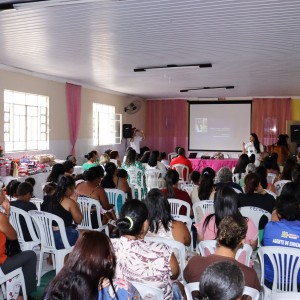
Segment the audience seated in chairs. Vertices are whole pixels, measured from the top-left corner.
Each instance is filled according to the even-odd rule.
[[[233,173],[235,174],[239,174],[241,180],[241,174],[246,172],[246,167],[249,163],[249,156],[247,154],[243,153],[244,154],[241,154],[238,160],[236,167],[234,169]]]
[[[169,203],[163,194],[159,189],[151,189],[148,193],[144,201],[143,201],[147,207],[149,214],[149,230],[146,236],[149,237],[161,237],[175,240],[182,243],[187,246],[189,246],[191,242],[191,238],[188,227],[182,222],[174,220],[171,214],[171,209]]]
[[[244,276],[242,270],[235,264],[229,261],[220,261],[208,266],[201,276],[200,281],[199,289],[200,299],[209,299],[216,300],[220,299],[225,300],[238,300],[242,297],[245,284]]]
[[[258,175],[260,183],[263,189],[265,189],[267,191],[271,191],[273,193],[277,192],[276,191],[276,189],[273,183],[272,182],[268,182],[267,176],[268,176],[267,170],[263,165],[259,166],[255,169],[255,173]]]
[[[118,151],[113,150],[109,153],[110,161],[111,162],[115,163],[118,168],[122,167],[121,166],[121,163]]]
[[[160,153],[161,163],[162,163],[168,168],[170,167],[170,163],[167,158],[167,154],[166,152],[162,152]]]
[[[268,223],[265,227],[263,239],[263,246],[277,246],[290,247],[300,249],[300,210],[299,206],[300,192],[300,186],[293,182],[288,182],[290,183],[286,183],[281,194],[277,199],[276,204],[276,208],[277,214],[279,221],[272,221]],[[273,282],[273,271],[270,262],[265,261],[265,278],[269,283]],[[300,274],[298,277],[298,284],[300,284]]]
[[[165,178],[166,182],[166,188],[162,190],[163,194],[168,198],[173,198],[185,201],[186,202],[192,207],[192,202],[190,197],[186,191],[183,191],[178,188],[179,179],[179,175],[177,171],[175,170],[169,169],[171,170],[168,170]],[[182,207],[180,211],[181,216],[186,214],[186,208]]]
[[[115,164],[111,162],[108,162],[105,167],[106,174],[101,181],[101,187],[105,189],[107,188],[112,189],[118,189],[122,191],[127,194],[127,199],[132,199],[132,193],[127,181],[125,178],[118,177],[116,174],[117,174],[118,170]]]
[[[0,204],[5,212],[0,212],[0,267],[3,273],[6,274],[21,267],[24,275],[27,295],[29,295],[36,290],[37,285],[36,280],[36,262],[37,260],[35,252],[30,250],[21,252],[7,256],[6,251],[6,247],[8,242],[17,240],[17,233],[9,222],[10,208],[10,202],[7,200],[2,191],[1,190],[0,197]]]
[[[120,217],[117,221],[117,226],[121,235],[121,239],[112,239],[112,243],[114,248],[117,259],[116,278],[124,278],[130,281],[135,281],[148,284],[162,289],[164,294],[164,299],[169,300],[173,299],[172,290],[172,279],[176,279],[179,273],[179,267],[175,256],[170,248],[166,245],[144,240],[149,227],[148,212],[146,205],[142,201],[136,200],[132,200],[125,203],[122,208],[120,213]],[[152,267],[149,269],[149,264]]]
[[[154,169],[159,169],[161,172],[162,178],[164,178],[166,174],[167,170],[167,169],[164,164],[160,162],[160,152],[155,150],[150,153],[150,156],[148,161],[148,165],[146,166],[146,170],[149,169],[156,168]]]
[[[199,223],[195,225],[198,235],[198,241],[205,240],[212,240],[216,238],[217,234],[217,230],[222,219],[228,216],[237,215],[241,216],[238,207],[238,202],[237,198],[238,196],[229,186],[225,186],[217,189],[214,202],[215,213],[204,216]],[[244,242],[248,244],[255,250],[257,246],[258,240],[258,230],[255,226],[251,218],[245,218],[247,225],[247,230]]]
[[[88,161],[82,165],[83,169],[86,171],[92,167],[98,166],[99,165],[98,158],[99,160],[99,155],[97,151],[95,150],[92,151],[88,153],[88,154],[84,156]]]
[[[77,165],[75,164],[71,161],[68,160],[66,161],[62,164],[64,168],[64,175],[67,176],[73,176],[74,171],[74,167]]]
[[[49,175],[46,180],[47,182],[51,182],[58,183],[59,179],[64,175],[65,171],[63,165],[59,163],[58,163],[53,166]]]
[[[31,210],[37,210],[37,209],[36,205],[30,202],[31,196],[32,198],[33,189],[32,185],[27,182],[23,182],[18,186],[17,193],[17,199],[16,201],[12,201],[10,202],[11,206],[13,206],[21,209],[27,212]],[[20,222],[25,241],[32,241],[32,239],[27,227],[26,223],[22,215],[20,218]]]
[[[91,299],[105,300],[114,299],[125,300],[142,299],[136,289],[130,283],[123,279],[115,278],[116,258],[109,238],[103,233],[95,231],[86,231],[80,236],[64,267],[49,284],[46,289],[43,296],[44,300],[58,299],[62,300],[81,299]]]
[[[292,180],[292,175],[293,171],[297,165],[296,160],[293,158],[288,158],[285,163],[283,169],[282,174],[281,172],[280,180]]]
[[[66,230],[67,237],[70,245],[73,246],[78,238],[79,234],[78,230],[74,227],[73,223],[80,224],[83,217],[81,212],[75,201],[69,197],[74,193],[75,187],[75,180],[70,176],[62,176],[58,183],[56,191],[53,196],[45,196],[44,201],[41,207],[42,211],[48,212],[58,216],[62,218],[64,222]],[[59,230],[53,226],[54,236],[55,242],[57,249],[63,249],[64,247]]]
[[[204,257],[200,256],[193,256],[189,261],[184,271],[184,277],[187,282],[197,282],[207,267],[216,262],[223,261],[229,261],[240,267],[244,275],[246,285],[260,291],[261,287],[255,270],[242,264],[235,260],[236,253],[244,242],[247,231],[247,221],[239,214],[227,216],[222,219],[219,225],[217,235],[217,246],[215,254]]]

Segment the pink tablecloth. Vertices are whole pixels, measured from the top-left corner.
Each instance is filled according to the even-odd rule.
[[[200,172],[206,167],[210,167],[213,169],[217,172],[220,168],[224,167],[228,167],[231,171],[232,169],[232,168],[236,166],[238,159],[224,159],[220,160],[214,159],[188,159],[190,160],[192,164],[193,170],[196,170]]]

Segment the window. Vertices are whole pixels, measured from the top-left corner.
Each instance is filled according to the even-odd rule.
[[[114,106],[96,103],[93,103],[93,145],[106,145],[121,144],[121,134],[122,114],[115,114],[115,108]]]
[[[16,151],[37,150],[49,150],[49,133],[48,126],[49,122],[48,105],[49,100],[47,96],[31,94],[8,90],[4,90],[4,133],[5,151],[10,152]]]

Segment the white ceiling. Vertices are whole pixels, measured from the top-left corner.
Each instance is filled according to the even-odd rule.
[[[61,5],[64,0],[50,0],[45,2],[52,3],[53,7],[42,7],[28,8],[0,11],[0,64],[58,77],[74,83],[150,98],[238,97],[257,96],[300,96],[300,0],[294,0],[127,0],[77,0]],[[195,63],[212,63],[212,69],[190,69],[156,70],[134,73],[133,69],[139,67]],[[179,89],[225,85],[234,85],[235,89],[226,90],[222,89],[195,91],[181,94]]]

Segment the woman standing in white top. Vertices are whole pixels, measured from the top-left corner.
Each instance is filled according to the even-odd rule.
[[[134,127],[132,132],[133,132],[132,136],[130,140],[130,145],[136,152],[138,155],[140,152],[140,142],[144,140],[145,138],[143,131],[135,128]]]
[[[250,142],[248,143],[244,143],[243,141],[243,153],[247,153],[249,157],[253,154],[255,155],[255,165],[258,166],[260,162],[259,160],[260,156],[260,153],[262,153],[264,149],[263,150],[263,145],[260,143],[258,138],[256,134],[255,133],[251,133],[250,136]]]

